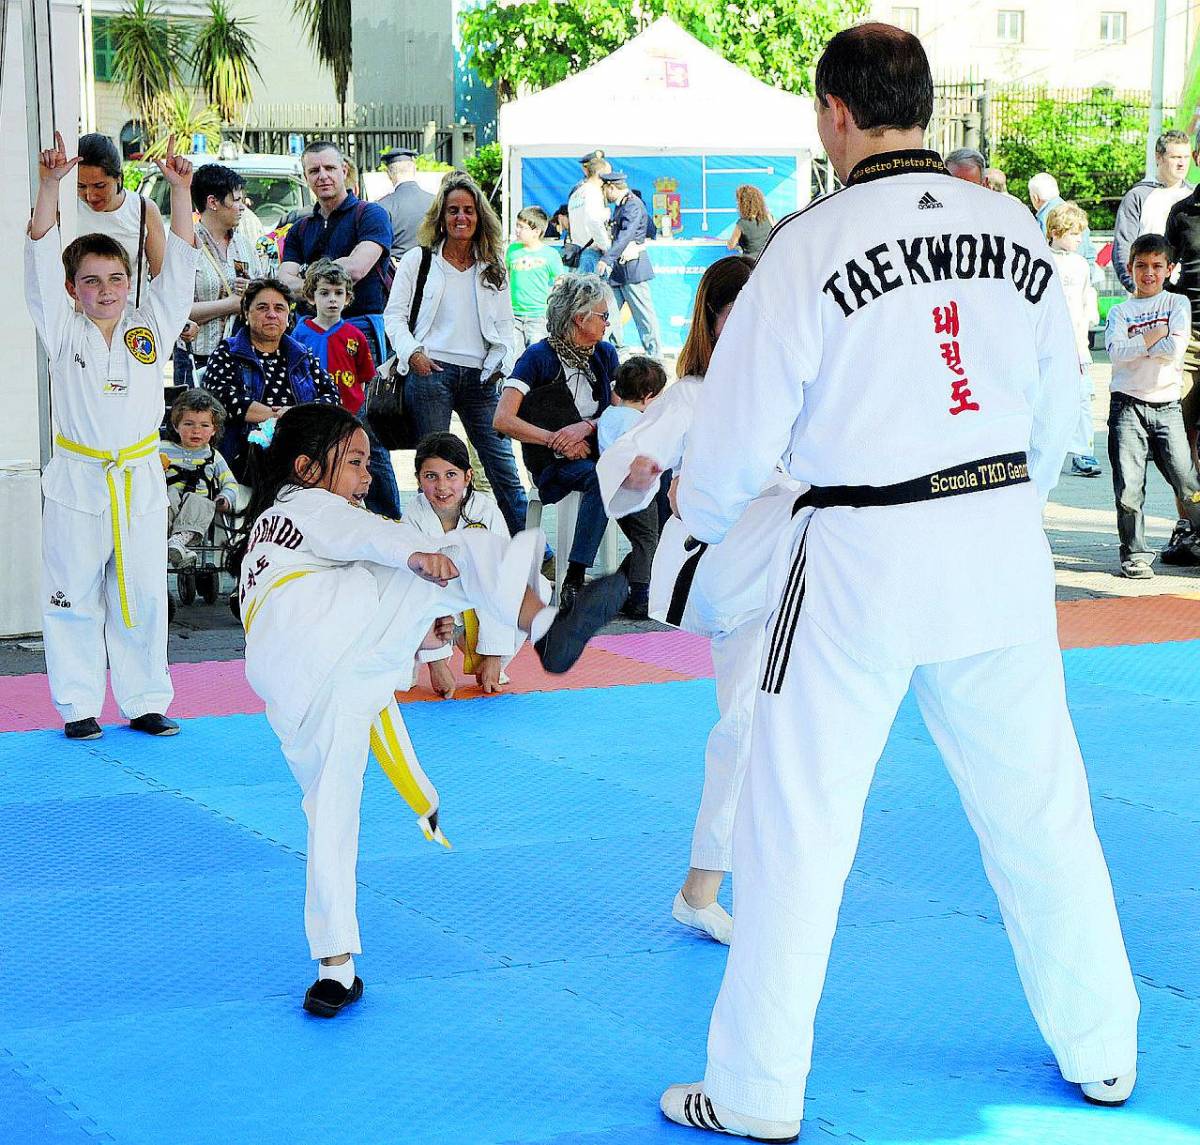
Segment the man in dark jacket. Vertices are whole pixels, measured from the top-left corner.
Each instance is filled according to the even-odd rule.
[[[606,201],[616,206],[611,224],[612,242],[599,261],[597,271],[609,280],[619,309],[624,303],[628,304],[646,354],[657,359],[661,354],[661,343],[658,323],[653,306],[649,285],[655,274],[647,250],[648,234],[651,223],[647,209],[640,199],[630,191],[625,173],[609,172],[601,176]],[[614,327],[620,318],[614,317]]]
[[[393,236],[390,255],[397,260],[417,243],[417,231],[433,199],[433,195],[422,189],[416,180],[416,152],[406,148],[394,148],[383,153],[380,160],[386,164],[388,175],[393,185],[393,190],[377,202],[388,214],[392,224]]]
[[[1124,196],[1117,210],[1114,227],[1112,259],[1113,269],[1127,291],[1134,293],[1134,285],[1128,265],[1130,248],[1134,240],[1145,233],[1164,233],[1168,216],[1174,204],[1187,197],[1194,188],[1185,180],[1192,158],[1187,134],[1179,130],[1170,130],[1160,135],[1156,142],[1156,178],[1140,180]]]

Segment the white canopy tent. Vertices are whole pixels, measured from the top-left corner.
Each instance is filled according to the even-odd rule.
[[[556,85],[502,106],[499,113],[499,136],[504,158],[505,226],[522,202],[522,157],[558,156],[575,158],[598,146],[609,155],[795,155],[797,159],[797,205],[810,196],[812,157],[822,154],[811,100],[768,86],[729,62],[665,16],[603,60]]]

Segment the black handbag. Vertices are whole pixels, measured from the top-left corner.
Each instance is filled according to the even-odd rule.
[[[368,384],[365,405],[367,422],[378,441],[387,450],[415,449],[419,443],[420,435],[414,418],[406,406],[404,393],[407,374],[400,373],[398,358],[394,356],[380,365],[375,377]],[[411,332],[419,314],[433,253],[430,248],[423,248],[408,323]]]
[[[520,419],[548,431],[557,431],[582,419],[566,381],[560,372],[559,379],[552,383],[530,390],[522,400],[519,411]],[[527,469],[535,477],[558,457],[549,447],[533,443],[521,442],[523,460]]]

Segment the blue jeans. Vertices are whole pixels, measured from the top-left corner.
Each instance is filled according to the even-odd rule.
[[[366,407],[364,403],[357,416],[367,435],[370,445],[368,468],[372,478],[371,486],[364,503],[368,510],[391,519],[400,519],[402,514],[398,484],[389,452],[379,443],[366,420]],[[349,321],[367,337],[376,366],[380,365],[386,357],[385,348],[379,345],[374,325],[366,318],[350,318]]]
[[[524,529],[527,510],[527,497],[517,469],[511,441],[493,429],[493,421],[499,397],[497,384],[484,382],[480,369],[439,362],[440,370],[423,377],[410,369],[405,382],[405,401],[420,436],[448,430],[452,413],[458,414],[479,457],[510,531],[514,534]]]
[[[1200,530],[1200,506],[1191,499],[1200,490],[1185,430],[1180,401],[1154,405],[1114,391],[1110,401],[1108,451],[1111,464],[1116,505],[1121,562],[1135,558],[1149,561],[1152,556],[1145,542],[1143,508],[1148,460],[1152,459],[1182,505],[1193,530]]]
[[[590,459],[554,460],[534,477],[540,500],[546,505],[556,504],[572,492],[580,492],[581,498],[569,560],[586,568],[593,564],[604,536],[608,521],[601,496],[595,461]]]
[[[619,322],[619,310],[624,303],[628,304],[644,350],[645,354],[656,359],[661,356],[661,340],[658,322],[651,298],[650,289],[650,281],[635,284],[613,285],[618,314],[613,323]]]

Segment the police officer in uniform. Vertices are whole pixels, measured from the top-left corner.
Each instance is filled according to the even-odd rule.
[[[771,1141],[793,1141],[800,1130],[816,1015],[845,881],[855,854],[865,797],[899,705],[911,687],[975,830],[1030,1007],[1063,1077],[1095,1104],[1120,1105],[1134,1089],[1139,1005],[1120,931],[1108,871],[1094,828],[1084,767],[1066,703],[1055,616],[1053,567],[1040,516],[1066,452],[1077,399],[1078,363],[1065,296],[1036,224],[1019,205],[948,174],[937,155],[922,149],[934,89],[920,40],[891,25],[867,23],[840,33],[830,41],[816,70],[818,132],[844,186],[779,223],[729,316],[702,386],[677,497],[683,524],[697,543],[720,543],[783,457],[791,477],[807,484],[773,554],[747,556],[770,561],[770,618],[752,722],[750,757],[734,830],[735,925],[727,968],[711,1021],[704,1081],[669,1087],[660,1102],[667,1118],[696,1128]]]
[[[416,182],[415,151],[407,148],[395,148],[382,153],[381,158],[394,189],[378,201],[390,217],[393,230],[391,257],[398,261],[408,250],[417,245],[417,230],[434,198]]]

